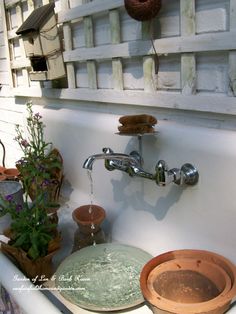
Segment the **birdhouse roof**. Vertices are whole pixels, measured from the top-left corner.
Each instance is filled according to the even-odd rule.
[[[25,21],[19,28],[16,32],[17,35],[24,35],[30,32],[32,32],[39,31],[42,26],[46,20],[47,20],[51,12],[53,12],[55,6],[54,2],[53,2],[46,5],[40,7],[34,10],[28,17]]]

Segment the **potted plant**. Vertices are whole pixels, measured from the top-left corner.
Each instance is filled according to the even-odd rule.
[[[20,173],[20,179],[24,185],[24,189],[33,201],[37,197],[41,190],[45,191],[44,195],[48,198],[48,201],[56,202],[58,199],[63,177],[62,168],[63,160],[58,150],[52,146],[52,143],[46,142],[44,138],[44,130],[45,126],[42,121],[42,116],[38,113],[35,114],[32,109],[32,103],[28,102],[26,105],[28,115],[27,118],[27,136],[20,125],[16,125],[16,135],[15,139],[19,145],[24,155],[16,164],[16,166]]]
[[[0,196],[0,216],[4,216],[5,214],[9,213],[11,217],[11,223],[8,229],[4,233],[9,239],[8,243],[1,243],[1,250],[16,261],[23,273],[30,278],[50,278],[53,272],[52,257],[56,253],[60,246],[60,235],[57,229],[57,225],[51,222],[47,212],[48,205],[43,189],[32,202],[27,201],[29,198],[27,192],[25,195],[25,200],[21,204],[16,202],[11,194],[4,197]]]

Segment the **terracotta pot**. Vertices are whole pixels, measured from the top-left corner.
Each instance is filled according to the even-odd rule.
[[[140,279],[141,290],[145,298],[151,305],[152,309],[155,314],[220,314],[226,312],[232,300],[236,295],[236,267],[227,259],[215,253],[199,250],[178,250],[165,253],[151,259],[143,268],[141,272]]]
[[[16,168],[8,168],[4,170],[3,173],[7,178],[9,180],[13,180],[18,178],[19,174],[19,170]]]
[[[5,167],[1,166],[0,167],[0,174],[3,174],[6,169]]]
[[[105,210],[101,207],[97,205],[88,205],[84,205],[77,208],[73,211],[72,216],[74,220],[78,225],[81,232],[85,234],[91,234],[91,232],[95,233],[99,231],[100,229],[100,225],[105,218]],[[90,212],[90,208],[91,206],[91,210]]]
[[[39,259],[33,260],[29,259],[26,252],[19,248],[14,247],[6,243],[1,242],[1,250],[12,260],[18,265],[20,269],[25,275],[27,277],[31,279],[37,279],[37,278],[41,281],[47,280],[52,276],[54,272],[52,260],[53,257],[57,252],[60,247],[61,238],[58,235],[56,238],[49,242],[48,250],[48,254],[46,256],[38,258]],[[43,277],[43,280],[39,279]]]

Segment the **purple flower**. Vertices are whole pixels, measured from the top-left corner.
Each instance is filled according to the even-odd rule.
[[[42,117],[39,112],[37,113],[33,116],[37,119],[41,119]]]
[[[17,161],[16,160],[16,165],[20,167],[22,168],[20,169],[24,169],[24,168],[27,164],[27,163],[23,158],[21,159]]]
[[[11,195],[7,195],[6,194],[5,199],[10,202],[13,200],[13,196]]]
[[[27,140],[23,139],[21,142],[21,145],[26,148],[27,146],[28,148],[29,144]]]
[[[16,206],[16,212],[20,212],[22,209],[22,205],[18,204]]]
[[[50,184],[50,180],[46,179],[45,178],[41,184],[42,187],[48,186]]]

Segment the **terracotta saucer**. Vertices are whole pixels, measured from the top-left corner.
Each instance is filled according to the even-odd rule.
[[[212,252],[200,250],[176,250],[159,255],[150,260],[143,268],[141,272],[140,279],[141,290],[145,298],[150,304],[155,314],[211,314],[221,314],[226,312],[232,300],[236,295],[236,267],[229,260],[222,256]]]

